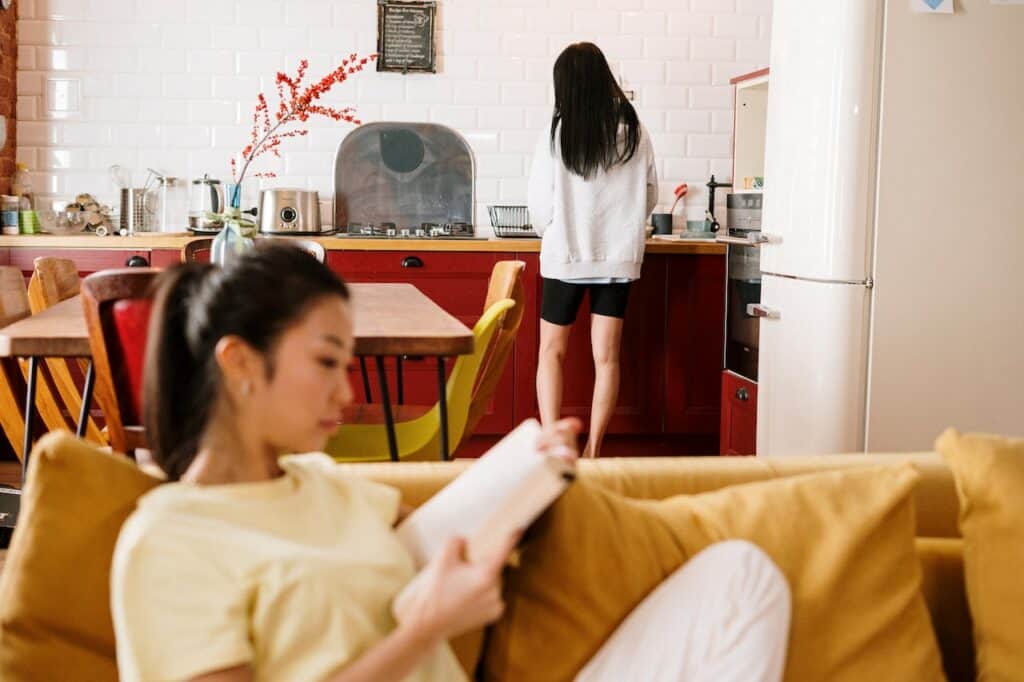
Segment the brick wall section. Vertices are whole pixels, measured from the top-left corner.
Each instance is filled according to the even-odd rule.
[[[17,97],[16,88],[17,51],[16,24],[16,1],[9,10],[0,11],[0,115],[6,116],[6,142],[0,151],[0,193],[9,193],[11,178],[15,170],[16,131],[15,110]]]
[[[38,198],[65,201],[86,190],[111,204],[115,195],[106,169],[114,162],[135,169],[140,186],[148,166],[176,176],[200,176],[205,172],[226,179],[228,158],[243,146],[257,91],[274,92],[273,75],[308,57],[311,77],[323,74],[348,51],[373,52],[376,44],[376,2],[362,0],[21,0],[18,29],[18,158],[34,169],[33,186]],[[444,0],[438,3],[439,72],[435,75],[364,72],[330,96],[333,104],[355,103],[363,120],[431,121],[452,126],[466,138],[476,157],[477,225],[489,232],[486,204],[526,202],[526,181],[536,136],[549,122],[553,100],[550,69],[559,52],[572,41],[589,40],[600,45],[626,88],[636,93],[634,105],[653,138],[661,182],[660,193],[667,209],[675,184],[689,182],[688,214],[703,218],[703,186],[712,172],[722,181],[730,176],[733,93],[729,78],[767,65],[772,0]],[[280,160],[261,166],[279,173],[272,185],[305,187],[319,191],[325,219],[331,215],[333,159],[346,128],[332,121],[311,120],[309,137],[287,140]],[[45,95],[50,80],[81,93],[79,111],[53,113]]]

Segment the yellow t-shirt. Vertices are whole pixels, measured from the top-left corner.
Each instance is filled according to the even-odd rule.
[[[112,566],[112,606],[120,677],[124,682],[178,680],[248,662],[256,680],[319,681],[358,657],[397,626],[389,610],[392,599],[415,574],[412,560],[391,529],[399,507],[398,490],[340,473],[333,460],[322,454],[282,457],[283,476],[270,481],[209,486],[170,482],[145,494],[119,534]],[[432,651],[408,681],[429,682],[467,679],[447,644]]]

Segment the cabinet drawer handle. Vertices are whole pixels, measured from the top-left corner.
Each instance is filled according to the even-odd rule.
[[[145,257],[138,255],[133,255],[128,258],[125,264],[126,267],[149,267],[149,262]]]
[[[737,389],[735,395],[738,400],[743,401],[747,401],[749,398],[749,394],[746,388],[742,388]]]
[[[406,268],[422,268],[424,265],[423,261],[417,256],[408,256],[403,259],[401,263],[401,267]]]

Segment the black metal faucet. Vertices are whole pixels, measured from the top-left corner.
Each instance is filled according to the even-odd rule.
[[[708,206],[705,219],[709,221],[710,229],[713,233],[719,231],[720,227],[719,223],[714,214],[715,198],[715,190],[720,187],[725,188],[732,188],[732,183],[718,183],[712,173],[710,180],[706,185],[709,191]]]

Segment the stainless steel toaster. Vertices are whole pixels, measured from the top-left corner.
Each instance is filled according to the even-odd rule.
[[[267,234],[313,234],[320,233],[322,229],[320,215],[318,192],[291,188],[261,189],[259,199],[259,232]]]

